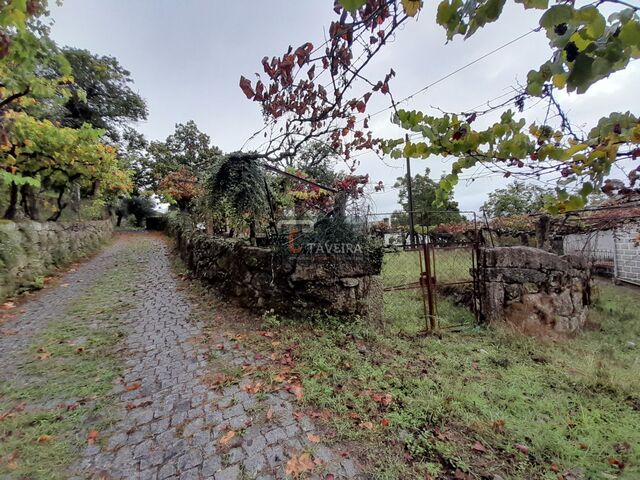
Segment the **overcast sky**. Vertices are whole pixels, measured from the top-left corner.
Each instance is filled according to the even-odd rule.
[[[175,124],[193,119],[224,152],[238,150],[252,133],[263,126],[258,104],[248,101],[238,86],[240,74],[252,79],[254,72],[262,72],[261,59],[265,56],[282,55],[289,45],[296,47],[308,41],[318,45],[324,41],[324,30],[334,18],[331,0],[263,0],[257,1],[181,0],[65,0],[62,7],[52,7],[53,28],[52,35],[59,44],[88,49],[94,53],[115,56],[132,74],[136,89],[149,102],[149,119],[137,127],[150,139],[163,139],[173,131]],[[391,85],[395,98],[402,98],[536,27],[540,12],[523,10],[522,6],[509,3],[500,21],[484,28],[468,40],[457,39],[447,44],[444,30],[434,23],[437,2],[428,2],[419,19],[408,24],[374,61],[367,73],[368,78],[382,78],[392,66],[397,74]],[[524,82],[528,71],[547,60],[550,52],[544,33],[533,33],[415,97],[401,107],[426,111],[435,106],[448,111],[464,111],[504,94],[518,81]],[[612,111],[640,111],[640,61],[596,85],[586,95],[571,95],[562,98],[573,124],[588,125]],[[390,160],[383,162],[372,154],[361,157],[360,173],[369,173],[373,182],[384,181],[385,192],[371,194],[372,208],[380,213],[397,209],[397,191],[392,188],[395,179],[405,173],[404,161]],[[489,192],[506,183],[505,179],[474,170],[464,176],[478,179],[460,183],[454,194],[462,209],[477,211]],[[429,167],[435,180],[451,166],[447,160],[435,159],[411,161],[414,175]],[[374,136],[393,137],[404,134],[389,121],[386,113],[371,119]],[[532,103],[523,115],[532,120],[543,121],[546,106]],[[368,111],[376,111],[387,106],[388,98],[373,95]],[[486,123],[495,119],[488,115],[481,120]]]

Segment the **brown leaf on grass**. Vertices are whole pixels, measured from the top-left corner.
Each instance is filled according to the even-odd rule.
[[[18,456],[17,452],[14,451],[8,456],[6,460],[7,464],[7,468],[12,471],[17,469],[18,465],[17,460]]]
[[[141,388],[141,384],[138,382],[137,382],[125,386],[126,391],[133,391],[137,390]]]
[[[51,357],[51,353],[43,350],[42,352],[38,354],[38,359],[42,361],[48,360]]]
[[[89,432],[87,438],[87,442],[90,446],[91,445],[95,443],[99,436],[99,432],[94,430]]]
[[[262,383],[260,382],[256,382],[258,383],[249,383],[245,384],[240,388],[246,393],[254,395],[261,391],[262,387]]]
[[[477,452],[484,453],[487,451],[485,447],[478,441],[476,441],[471,449]]]
[[[501,434],[505,432],[505,421],[501,419],[499,419],[494,421],[492,426],[494,431],[497,433],[501,433]]]
[[[219,444],[224,447],[227,446],[236,435],[236,431],[230,430],[222,436],[219,441]]]
[[[392,402],[394,397],[390,394],[386,393],[374,393],[371,397],[374,401],[381,404],[385,406],[389,406]]]
[[[310,442],[316,443],[320,443],[321,441],[321,440],[320,436],[309,432],[308,434],[307,432],[307,437]]]
[[[297,401],[302,401],[304,397],[304,391],[302,386],[297,384],[295,385],[291,385],[289,388],[290,392],[293,393],[296,398]]]
[[[38,442],[36,443],[42,444],[46,443],[50,441],[52,437],[48,435],[43,434],[38,437],[36,441]]]
[[[314,470],[316,466],[310,454],[308,453],[304,453],[300,455],[292,458],[286,463],[285,468],[285,474],[292,477],[298,477],[303,474],[310,472]]]
[[[213,375],[210,382],[213,386],[217,386],[222,385],[232,380],[231,377],[223,373],[218,372]]]
[[[0,413],[0,422],[5,420],[5,419],[13,417],[18,413],[24,411],[26,404],[26,403],[22,403],[16,405],[7,411],[3,413]]]
[[[381,427],[383,428],[387,428],[389,425],[389,420],[387,418],[383,418],[380,423]]]
[[[609,458],[607,461],[609,465],[614,466],[621,470],[624,469],[625,465],[623,461],[615,458]]]
[[[270,331],[262,331],[264,332],[259,332],[260,335],[267,338],[273,338],[277,335],[274,332]]]
[[[529,451],[529,447],[527,447],[526,445],[518,444],[517,444],[513,446],[519,451],[525,455],[528,455]]]
[[[360,427],[367,430],[372,430],[373,428],[373,423],[369,421],[365,421],[360,423]]]

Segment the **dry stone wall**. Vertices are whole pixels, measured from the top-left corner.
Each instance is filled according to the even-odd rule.
[[[224,293],[237,299],[242,306],[265,311],[271,309],[281,313],[322,311],[340,315],[350,315],[355,314],[368,317],[374,321],[382,321],[382,285],[380,277],[380,266],[372,265],[364,255],[281,255],[269,248],[250,246],[238,240],[211,236],[190,226],[185,221],[169,221],[168,234],[175,238],[180,255],[190,269],[201,279],[215,286]]]
[[[109,220],[73,223],[64,222],[0,221],[0,300],[22,290],[41,286],[44,277],[55,269],[94,251],[113,234],[113,223]]]
[[[570,255],[560,256],[533,247],[502,247],[481,249],[479,261],[480,271],[481,309],[485,322],[506,322],[525,332],[540,332],[545,330],[565,334],[571,334],[581,329],[586,323],[590,301],[590,270],[584,258]]]

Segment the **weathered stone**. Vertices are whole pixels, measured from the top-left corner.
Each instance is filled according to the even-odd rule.
[[[482,249],[479,264],[488,266],[480,269],[481,303],[482,314],[486,322],[507,322],[524,332],[540,333],[542,328],[564,334],[574,333],[582,327],[586,322],[590,300],[590,274],[588,266],[582,259],[571,256],[561,257],[543,250],[527,247],[503,247]]]

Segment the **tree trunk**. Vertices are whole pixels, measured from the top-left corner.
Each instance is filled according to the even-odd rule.
[[[10,188],[10,196],[9,205],[6,211],[5,210],[4,218],[12,221],[15,217],[17,212],[18,196],[18,191],[19,193],[18,187],[16,183],[12,182]]]
[[[62,202],[63,197],[65,192],[65,188],[63,188],[59,190],[59,194],[57,199],[57,203],[58,209],[48,220],[49,221],[53,221],[53,222],[57,221],[60,217],[65,207],[66,209],[67,203]]]
[[[39,214],[37,206],[37,199],[33,187],[26,184],[21,187],[20,191],[21,195],[21,202],[25,215],[29,218],[37,222],[39,218]]]
[[[257,242],[256,241],[256,224],[255,220],[251,220],[249,224],[250,235],[250,239],[251,245],[255,246]]]

